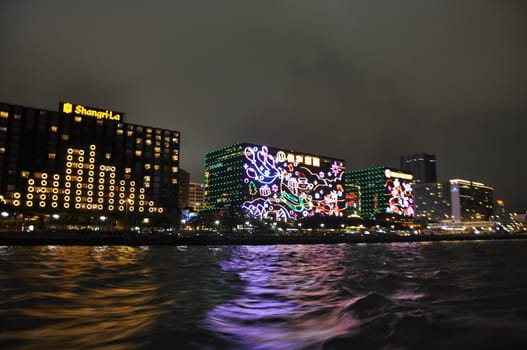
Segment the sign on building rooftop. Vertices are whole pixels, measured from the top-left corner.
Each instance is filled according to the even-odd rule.
[[[89,107],[83,105],[70,102],[60,102],[59,107],[60,112],[65,114],[77,116],[83,116],[95,118],[99,120],[109,120],[113,121],[124,122],[124,113],[113,111],[112,110]]]

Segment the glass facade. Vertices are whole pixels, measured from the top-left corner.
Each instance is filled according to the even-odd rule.
[[[21,209],[37,209],[41,211],[68,211],[105,212],[168,213],[177,211],[179,159],[179,132],[105,119],[0,103],[0,193],[8,203]]]

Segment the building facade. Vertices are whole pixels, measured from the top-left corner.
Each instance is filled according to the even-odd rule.
[[[0,103],[0,193],[8,204],[20,210],[33,210],[43,212],[76,212],[122,214],[165,214],[177,212],[180,132],[176,131],[125,123],[123,113],[93,108],[71,103],[61,103],[59,112],[4,103]]]
[[[189,205],[190,209],[194,212],[199,212],[205,208],[205,187],[204,183],[191,181],[189,184]]]
[[[180,168],[179,171],[179,176],[178,185],[179,191],[178,198],[179,208],[181,209],[188,208],[189,206],[189,201],[190,179],[190,174],[186,171]]]
[[[271,218],[277,220],[298,220],[304,218],[318,216],[330,216],[343,217],[345,208],[344,175],[345,166],[343,160],[336,159],[260,145],[240,142],[206,153],[205,158],[205,203],[208,210],[221,210],[227,208],[260,218]]]
[[[358,215],[364,219],[370,220],[388,218],[394,218],[395,220],[410,219],[415,216],[414,205],[413,182],[413,175],[409,173],[385,167],[385,166],[375,167],[348,171],[345,176],[346,187],[346,191],[355,204],[347,206],[350,208],[347,212],[348,216]]]
[[[416,217],[426,221],[439,222],[443,220],[451,220],[452,216],[452,207],[450,191],[450,182],[431,182],[429,183],[419,183],[414,186]]]
[[[437,181],[436,168],[436,159],[435,155],[428,154],[424,153],[409,155],[400,157],[400,169],[407,172],[413,174],[415,183],[429,183]]]
[[[494,213],[493,198],[493,188],[482,183],[459,179],[453,179],[446,182],[438,183],[424,183],[415,186],[416,208],[418,217],[425,218],[429,220],[438,222],[445,220],[457,222],[466,221],[480,221],[489,220]]]

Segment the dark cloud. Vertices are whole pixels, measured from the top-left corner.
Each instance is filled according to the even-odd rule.
[[[345,159],[349,168],[381,165],[398,166],[399,155],[420,152],[437,154],[439,178],[466,178],[496,186],[496,197],[504,198],[511,208],[517,209],[526,207],[522,186],[527,167],[524,138],[527,127],[527,3],[521,0],[429,1],[190,1],[5,1],[0,6],[0,100],[56,110],[59,100],[66,99],[127,112],[129,122],[180,130],[182,134],[181,164],[195,180],[202,180],[204,155],[206,151],[241,140],[327,155]]]

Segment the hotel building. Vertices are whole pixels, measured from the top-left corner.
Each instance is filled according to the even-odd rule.
[[[424,183],[416,185],[414,188],[416,200],[416,210],[418,217],[425,218],[431,221],[439,222],[444,220],[457,222],[466,221],[478,221],[489,220],[493,213],[493,188],[482,183],[459,179],[453,179],[446,182],[438,183]]]
[[[219,211],[228,209],[242,212],[250,216],[278,220],[293,221],[311,217],[323,217],[328,216],[343,217],[345,208],[344,175],[345,166],[343,160],[336,159],[266,146],[240,142],[206,153],[205,158],[205,203],[207,210]]]
[[[22,211],[56,212],[67,211],[94,213],[108,213],[118,217],[124,213],[141,215],[168,214],[177,212],[180,132],[176,131],[126,123],[122,113],[70,103],[61,103],[59,111],[53,111],[4,103],[0,103],[0,193],[8,204]]]

